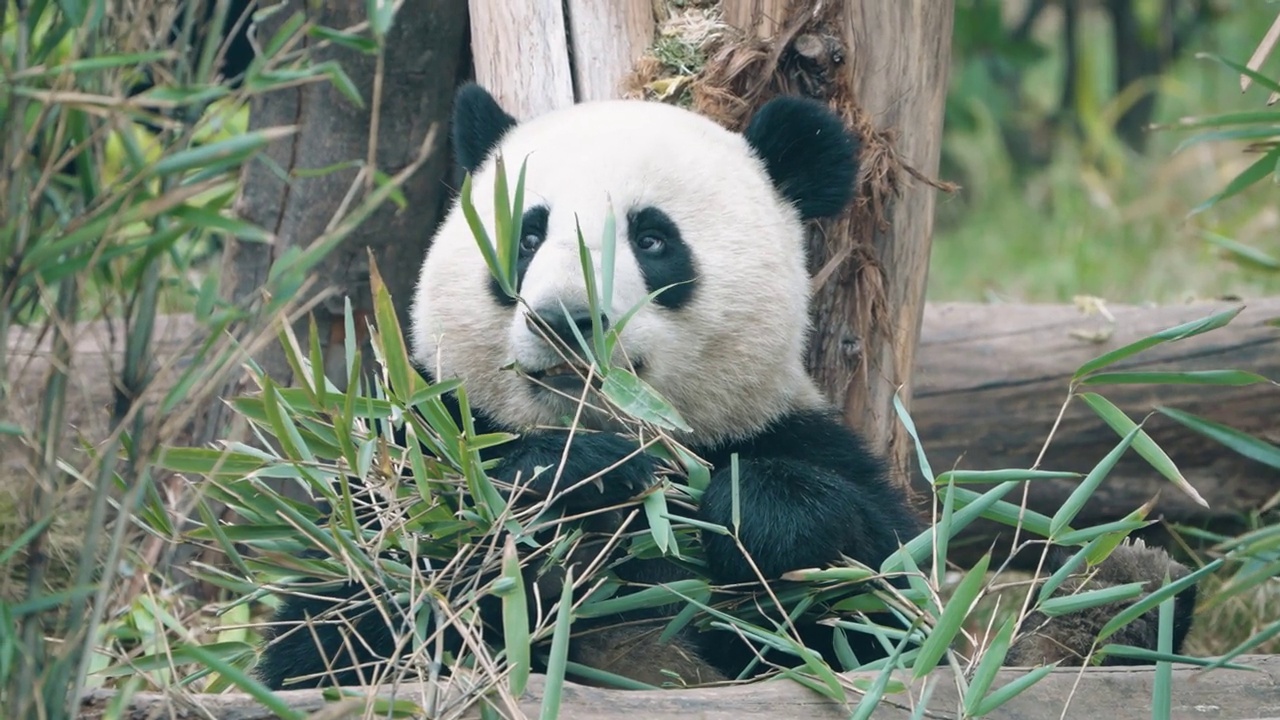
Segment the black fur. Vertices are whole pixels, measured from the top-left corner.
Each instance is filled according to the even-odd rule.
[[[731,453],[739,455],[740,537],[759,571],[772,581],[788,570],[829,565],[843,552],[873,567],[921,530],[900,487],[888,480],[883,462],[833,415],[819,410],[785,415],[753,439],[700,451],[716,469],[702,501],[700,515],[705,521],[730,526],[732,507]],[[754,580],[756,575],[727,537],[708,533],[703,540],[715,579],[725,583]]]
[[[839,215],[852,199],[857,172],[858,141],[846,130],[844,121],[822,103],[804,98],[785,96],[768,101],[753,117],[744,134],[763,162],[770,177],[782,195],[793,203],[803,219],[808,220]]]
[[[662,288],[668,288],[654,298],[656,305],[672,310],[682,309],[692,300],[696,287],[697,265],[689,246],[684,240],[675,222],[659,208],[650,206],[631,210],[628,214],[628,236],[648,290],[652,293]]]
[[[517,120],[504,111],[487,91],[474,83],[468,83],[456,92],[453,116],[452,138],[453,146],[459,165],[468,172],[474,173],[487,158],[491,151],[496,148],[502,137],[517,124]]]

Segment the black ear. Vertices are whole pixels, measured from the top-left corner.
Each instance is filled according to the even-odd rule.
[[[468,172],[475,172],[499,142],[504,134],[517,124],[516,119],[506,113],[492,96],[482,87],[472,82],[460,87],[455,96],[452,124],[452,140],[455,154],[460,165]]]
[[[769,101],[753,117],[744,135],[763,161],[769,176],[781,194],[793,203],[804,220],[839,215],[853,198],[859,143],[839,116],[822,103],[804,98],[784,96]]]

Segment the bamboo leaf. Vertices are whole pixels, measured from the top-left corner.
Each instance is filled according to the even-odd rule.
[[[505,592],[501,593],[504,643],[512,693],[518,697],[524,693],[531,670],[531,639],[529,627],[527,598],[520,561],[512,535],[507,535],[503,553],[501,578],[510,588]]]
[[[1153,467],[1202,507],[1209,508],[1208,504],[1183,476],[1169,456],[1144,431],[1139,430],[1132,443],[1133,449]],[[1091,393],[1083,393],[1079,396],[1114,430],[1120,434],[1128,434],[1138,427],[1124,412],[1102,396]]]
[[[1243,310],[1244,306],[1224,311],[1196,320],[1171,327],[1107,353],[1092,360],[1079,367],[1073,375],[1073,380],[1078,380],[1102,368],[1150,348],[1164,343],[1180,341],[1227,325]]]
[[[1052,518],[1050,525],[1051,538],[1055,538],[1074,520],[1076,516],[1110,472],[1141,430],[1140,426],[1135,425],[1122,439],[1120,443],[1107,454],[1072,492]]]
[[[1212,439],[1241,455],[1275,469],[1280,469],[1280,447],[1227,426],[1177,409],[1165,407],[1156,407],[1157,411],[1192,430]]]
[[[989,552],[966,574],[945,606],[937,624],[929,634],[920,650],[913,667],[913,677],[918,680],[931,672],[951,646],[973,604],[977,599],[982,590],[986,572],[990,562]]]

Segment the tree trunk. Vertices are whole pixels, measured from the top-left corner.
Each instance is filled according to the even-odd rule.
[[[652,41],[654,30],[653,6],[650,0],[566,0],[562,3],[509,2],[505,0],[475,0],[471,2],[472,41],[476,78],[508,112],[523,121],[549,111],[583,101],[621,97],[621,83]]]
[[[342,351],[343,297],[350,297],[359,329],[370,308],[368,250],[372,250],[402,318],[406,315],[428,233],[443,216],[449,197],[444,181],[450,166],[446,126],[465,48],[467,9],[465,0],[406,0],[387,38],[381,96],[376,108],[378,142],[373,159],[379,171],[392,174],[414,161],[428,133],[435,132],[430,158],[402,189],[407,202],[402,211],[389,204],[374,213],[318,266],[314,274],[322,283],[311,292],[333,289],[332,295],[313,312],[326,351]],[[301,178],[297,173],[368,159],[376,58],[333,44],[311,56],[315,62],[336,60],[364,95],[366,108],[358,108],[329,83],[309,84],[256,99],[250,110],[250,128],[297,124],[299,133],[268,147],[265,161],[251,164],[244,177],[238,210],[244,218],[274,233],[274,245],[229,241],[223,259],[221,292],[237,303],[257,293],[276,258],[288,248],[303,247],[325,231],[351,191],[359,170],[351,167]],[[257,31],[258,38],[269,37],[299,8],[320,24],[341,29],[366,20],[367,2],[347,0],[314,4],[291,0],[286,8],[272,14]],[[277,344],[271,344],[255,360],[278,382],[289,384],[292,374]],[[195,437],[201,443],[224,436],[225,404],[213,403]],[[289,174],[288,182],[278,174],[280,168]],[[363,188],[355,188],[357,202]],[[237,392],[230,386],[224,396]]]
[[[874,447],[886,448],[897,475],[904,483],[910,463],[910,442],[893,409],[895,393],[908,405],[911,397],[910,380],[923,309],[931,242],[935,188],[921,179],[935,174],[939,163],[944,103],[949,67],[953,4],[950,0],[854,0],[841,4],[779,0],[723,0],[724,18],[751,36],[767,39],[780,63],[771,81],[780,88],[826,99],[849,118],[863,139],[860,199],[850,216],[813,235],[810,247],[815,286],[809,370],[852,427],[861,431]]]
[[[316,324],[328,376],[341,386],[347,378],[344,368],[344,298],[350,298],[360,347],[367,352],[366,319],[372,315],[368,256],[372,252],[400,317],[406,317],[429,232],[441,220],[449,199],[445,180],[450,169],[447,120],[465,52],[467,9],[465,0],[405,0],[386,40],[380,99],[372,97],[377,58],[335,44],[312,53],[312,62],[337,61],[361,93],[366,107],[355,106],[331,83],[313,83],[255,98],[250,109],[250,129],[296,124],[299,132],[266,148],[264,160],[247,165],[237,208],[242,217],[274,234],[274,244],[237,242],[229,237],[224,251],[220,291],[225,299],[240,304],[259,292],[276,259],[291,248],[305,248],[329,229],[343,209],[358,204],[371,184],[361,182],[355,163],[373,162],[376,170],[391,176],[418,160],[428,136],[433,138],[426,160],[401,188],[406,203],[402,211],[389,202],[374,212],[312,271],[315,283],[297,303],[328,293],[310,313]],[[367,3],[357,0],[310,3],[292,0],[257,27],[258,38],[269,38],[299,9],[320,26],[347,28],[367,20]],[[244,377],[231,378],[194,424],[192,443],[199,445],[235,435],[228,406],[221,400],[242,393]],[[254,359],[267,375],[286,386],[294,380],[280,343],[269,341]],[[194,547],[176,546],[169,563],[176,571],[188,565]],[[305,342],[310,329],[301,321],[294,329]],[[371,126],[377,120],[376,144],[371,157]],[[342,165],[342,170],[305,173]]]

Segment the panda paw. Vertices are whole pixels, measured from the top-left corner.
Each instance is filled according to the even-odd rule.
[[[654,484],[654,462],[629,439],[610,433],[575,433],[565,454],[565,444],[570,440],[568,431],[540,431],[526,434],[518,442],[497,449],[505,455],[493,475],[502,482],[522,487],[524,496],[532,495],[539,499],[551,498],[554,505],[574,514],[621,504]],[[563,468],[556,477],[563,458]]]
[[[1132,601],[1107,604],[1050,618],[1037,611],[1032,613],[1023,624],[1025,631],[1010,648],[1004,664],[1011,666],[1030,666],[1057,662],[1065,666],[1080,666],[1086,661],[1102,628],[1117,614],[1129,606]],[[1116,547],[1109,557],[1090,572],[1073,575],[1054,592],[1055,596],[1102,589],[1136,582],[1143,583],[1145,592],[1150,593],[1162,587],[1166,575],[1172,582],[1184,577],[1191,572],[1161,548],[1146,546],[1139,538]],[[1153,607],[1117,631],[1107,642],[1153,650],[1157,650],[1159,610]],[[1173,653],[1179,653],[1192,624],[1196,600],[1196,587],[1192,585],[1175,595],[1174,616]],[[1107,655],[1102,665],[1143,664],[1141,660]],[[1070,556],[1063,554],[1055,564],[1059,567]]]

